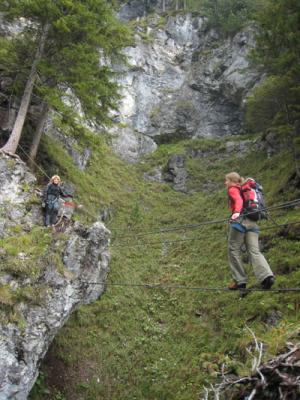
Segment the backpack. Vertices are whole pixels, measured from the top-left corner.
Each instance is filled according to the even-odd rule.
[[[251,220],[256,222],[263,219],[268,219],[268,217],[262,189],[262,186],[258,183],[252,178],[248,178],[245,182],[241,187],[241,193],[243,200],[243,213]]]

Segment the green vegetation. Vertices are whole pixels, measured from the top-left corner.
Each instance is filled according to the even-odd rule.
[[[23,68],[14,72],[15,81],[24,85],[20,108],[9,140],[5,145],[4,149],[14,153],[18,146],[29,105],[33,103],[41,105],[41,109],[38,122],[33,124],[35,131],[30,152],[31,158],[35,158],[44,127],[50,108],[56,111],[66,125],[73,125],[80,120],[79,114],[89,123],[102,125],[110,123],[109,111],[113,109],[119,96],[117,82],[112,78],[115,74],[108,64],[103,62],[99,63],[99,58],[112,62],[125,62],[121,50],[129,44],[130,36],[129,30],[117,20],[110,5],[104,0],[96,0],[89,2],[79,0],[75,1],[50,2],[37,0],[25,1],[9,0],[1,3],[0,10],[7,19],[13,22],[25,17],[27,22],[22,31],[10,44],[4,40],[4,46],[0,53],[0,60],[4,58],[4,71],[10,70],[15,63],[15,58]],[[10,49],[13,55],[5,58]]]
[[[66,180],[74,184],[76,188],[76,198],[78,202],[83,204],[84,208],[82,212],[79,216],[85,222],[89,222],[94,221],[98,214],[103,208],[108,207],[116,208],[124,210],[124,216],[128,205],[128,201],[136,196],[136,188],[138,184],[137,179],[131,172],[130,167],[120,160],[115,157],[106,142],[104,137],[94,137],[94,143],[90,143],[92,152],[86,171],[80,171],[74,164],[71,157],[67,155],[61,144],[45,136],[42,143],[39,159],[49,177],[58,172]],[[141,186],[140,191],[144,190]]]
[[[61,251],[65,244],[66,238],[62,235],[58,238],[54,238],[52,233],[42,227],[38,226],[29,231],[24,231],[22,225],[14,225],[7,231],[8,236],[0,239],[1,257],[0,273],[4,276],[8,273],[18,284],[18,286],[2,285],[0,288],[0,305],[1,311],[0,324],[16,323],[20,329],[25,328],[25,322],[22,317],[18,307],[20,303],[25,303],[35,305],[43,305],[46,294],[49,288],[42,278],[45,270],[49,264],[53,265],[61,275],[70,277],[63,264],[61,258]]]
[[[247,120],[248,126],[251,131],[256,131],[260,129],[263,131],[267,128],[275,129],[276,132],[280,131],[291,132],[299,118],[300,89],[299,85],[300,61],[300,33],[298,28],[300,9],[300,4],[297,0],[286,2],[287,1],[268,0],[262,8],[255,16],[260,28],[260,32],[257,38],[257,47],[253,53],[252,58],[256,65],[269,73],[268,77],[253,93],[248,103]]]
[[[180,14],[189,12],[195,15],[200,15],[207,18],[207,28],[216,28],[225,36],[232,36],[245,26],[249,21],[253,19],[256,12],[262,8],[265,2],[264,0],[171,0],[162,0],[160,3],[160,8],[156,7],[156,10],[164,16]],[[148,18],[137,21],[133,21],[130,23],[134,25],[143,26],[150,19]],[[154,11],[154,9],[152,5],[146,1],[145,4],[148,14],[152,18],[150,13]],[[161,24],[157,24],[157,28],[164,25],[164,21],[162,19]]]
[[[271,75],[263,83],[256,88],[250,97],[247,102],[247,116],[246,120],[248,128],[252,131],[256,131],[258,129],[265,132],[271,125],[276,126],[284,124],[290,129],[289,125],[292,118],[291,113],[289,110],[289,103],[291,99],[290,92],[292,82],[279,76]]]
[[[52,363],[60,366],[63,376],[59,384],[51,374],[51,365],[43,365],[44,385],[51,393],[42,395],[35,390],[31,399],[55,399],[56,392],[65,398],[92,399],[170,399],[183,400],[198,399],[203,386],[218,380],[223,363],[228,372],[243,374],[250,372],[252,359],[246,351],[253,339],[246,326],[250,327],[266,346],[265,359],[270,358],[298,333],[298,317],[300,298],[298,294],[256,292],[240,299],[237,293],[217,292],[203,292],[195,290],[167,289],[108,285],[107,291],[100,300],[77,311],[58,335],[50,352]],[[204,220],[226,218],[228,214],[225,191],[223,186],[224,172],[238,169],[244,176],[251,175],[258,179],[264,186],[269,206],[299,197],[299,189],[289,183],[295,172],[293,160],[289,151],[284,151],[267,160],[264,152],[253,151],[245,158],[223,157],[225,142],[221,140],[201,140],[180,142],[160,146],[156,152],[135,166],[125,165],[111,154],[104,141],[93,152],[93,157],[86,171],[78,172],[71,162],[48,138],[43,151],[49,151],[62,175],[75,184],[88,213],[96,215],[102,207],[111,206],[113,216],[107,224],[112,233],[112,257],[109,283],[178,285],[209,288],[225,287],[230,279],[226,253],[226,223],[193,230],[176,231],[163,234],[154,232],[160,228],[199,223]],[[299,277],[299,259],[298,244],[294,237],[299,237],[299,229],[296,224],[293,230],[267,229],[273,222],[269,221],[262,224],[262,238],[265,248],[264,252],[277,276],[276,287],[298,287]],[[151,172],[157,165],[164,167],[173,153],[186,154],[190,188],[197,191],[188,195],[176,192],[166,184],[145,182],[141,176],[146,172]],[[277,224],[299,220],[298,209],[275,210],[271,215]],[[192,149],[206,153],[205,157],[193,158],[190,153]],[[215,189],[211,191],[202,191],[207,181],[213,182]],[[251,284],[255,284],[251,267],[247,267]],[[151,235],[139,237],[135,234],[152,231]]]
[[[254,10],[257,10],[257,7],[260,2],[259,0],[203,0],[202,4],[202,8],[204,15],[208,17],[208,26],[211,27],[218,28],[222,34],[226,36],[235,34],[241,29],[253,18],[253,14]]]
[[[0,240],[1,254],[4,262],[1,263],[1,271],[7,271],[16,276],[29,277],[36,281],[40,275],[44,256],[53,239],[51,234],[40,227],[36,227],[30,233],[25,233],[23,230],[19,231],[19,227],[17,226],[12,229],[16,234],[4,238]]]

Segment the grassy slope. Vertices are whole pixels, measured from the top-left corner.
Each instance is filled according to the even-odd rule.
[[[77,311],[56,338],[31,399],[83,399],[87,400],[114,399],[189,400],[198,398],[203,386],[218,378],[223,362],[228,370],[242,374],[248,372],[251,365],[251,358],[245,350],[252,340],[246,325],[267,345],[264,357],[268,359],[299,331],[298,319],[300,295],[255,292],[241,300],[235,292],[204,292],[191,290],[139,288],[108,286],[106,294],[98,301]],[[75,183],[79,200],[85,204],[87,213],[80,217],[89,219],[107,204],[113,209],[113,217],[107,224],[113,234],[110,282],[176,284],[198,287],[225,287],[230,278],[226,252],[226,223],[198,229],[157,234],[136,238],[131,233],[228,217],[226,194],[223,185],[224,173],[237,169],[244,175],[255,176],[264,186],[269,206],[296,198],[299,193],[287,182],[293,171],[293,163],[289,153],[281,153],[270,159],[256,151],[245,158],[224,158],[219,155],[196,159],[188,158],[189,187],[199,190],[209,179],[220,188],[211,193],[200,191],[187,195],[173,191],[168,185],[143,181],[142,175],[157,165],[165,165],[171,153],[188,153],[191,147],[222,150],[224,142],[196,141],[161,146],[156,153],[136,166],[125,165],[111,154],[105,144],[99,145],[86,172],[78,172],[68,157],[62,155],[62,150],[52,144],[47,143],[45,149],[58,169],[49,172],[59,171],[63,177]],[[300,276],[298,243],[295,239],[296,231],[285,238],[277,235],[278,230],[267,230],[261,234],[266,246],[265,254],[277,276],[276,287],[299,287]],[[299,219],[299,210],[276,211],[272,215],[278,223]],[[197,237],[196,240],[162,244],[162,240],[173,240]],[[272,318],[279,319],[275,325],[269,324]],[[253,274],[249,265],[249,274],[254,284]],[[271,221],[261,226],[273,225]]]

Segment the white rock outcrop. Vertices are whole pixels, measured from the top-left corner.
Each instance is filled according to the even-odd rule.
[[[164,17],[157,14],[146,18],[145,23],[136,28],[135,45],[126,49],[126,53],[130,66],[121,71],[119,82],[122,89],[121,93],[123,97],[118,111],[114,116],[116,124],[112,130],[114,150],[126,161],[133,162],[137,161],[141,155],[154,151],[157,144],[186,138],[207,137],[217,137],[242,133],[242,117],[245,100],[253,87],[260,79],[258,72],[250,68],[248,57],[250,51],[255,45],[254,37],[255,29],[250,27],[230,38],[223,39],[216,30],[206,30],[204,17],[194,17],[190,14]]]

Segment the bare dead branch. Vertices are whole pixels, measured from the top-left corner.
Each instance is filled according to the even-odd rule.
[[[250,400],[254,399],[254,397],[256,393],[256,388],[254,388],[249,397],[248,400]]]
[[[210,389],[204,388],[204,396],[201,400],[218,400],[228,398],[235,400],[241,399],[247,392],[248,400],[254,400],[259,396],[263,395],[266,388],[268,389],[268,399],[273,399],[278,398],[279,400],[296,399],[299,397],[300,387],[300,344],[294,344],[288,343],[288,352],[279,355],[266,363],[262,365],[263,344],[258,341],[253,331],[247,327],[254,340],[255,348],[247,348],[246,350],[252,358],[252,376],[246,376],[239,378],[226,376],[226,365],[222,364],[221,375],[222,381],[215,386],[211,385]],[[244,387],[237,393],[236,391],[229,394],[233,387],[237,387],[239,385]]]

